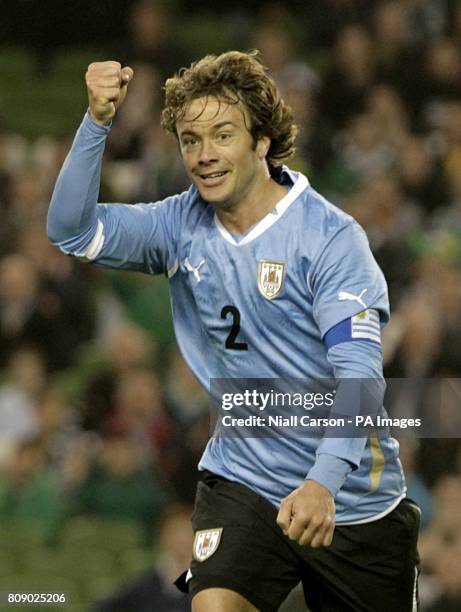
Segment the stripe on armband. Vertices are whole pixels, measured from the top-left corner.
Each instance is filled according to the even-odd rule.
[[[367,309],[349,318],[342,321],[330,329],[325,336],[324,342],[328,350],[337,344],[347,342],[361,340],[369,340],[381,344],[380,324],[378,311],[374,309]]]

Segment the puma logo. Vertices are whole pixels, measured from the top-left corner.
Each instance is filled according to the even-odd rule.
[[[193,273],[194,277],[198,284],[201,280],[201,279],[199,271],[201,267],[205,264],[205,260],[203,258],[200,262],[196,267],[193,266],[187,257],[186,257],[184,261],[184,265],[187,271]]]
[[[365,303],[362,299],[362,296],[367,292],[367,288],[364,288],[358,296],[345,291],[343,291],[339,292],[337,297],[339,301],[346,301],[344,300],[356,301],[365,309],[367,309],[367,305]]]

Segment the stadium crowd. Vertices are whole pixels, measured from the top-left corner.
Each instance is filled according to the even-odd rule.
[[[44,226],[51,191],[73,135],[30,141],[4,128],[0,137],[0,521],[22,520],[39,524],[46,542],[54,544],[66,522],[81,514],[135,521],[142,527],[145,543],[150,542],[164,512],[172,503],[192,503],[197,477],[196,466],[210,431],[207,398],[185,365],[174,343],[166,280],[136,274],[104,271],[64,256],[47,243]],[[289,166],[306,174],[314,187],[361,222],[389,284],[392,318],[383,333],[383,355],[387,377],[447,378],[459,387],[461,375],[461,31],[461,3],[447,0],[322,0],[290,11],[290,3],[256,3],[260,10],[250,14],[237,5],[224,16],[222,27],[238,28],[244,50],[257,47],[294,112],[300,130],[296,155]],[[136,74],[112,129],[106,151],[100,200],[112,202],[154,202],[189,187],[175,142],[160,131],[163,79],[197,56],[197,49],[176,42],[170,26],[179,15],[166,4],[142,0],[129,5],[130,36],[123,47],[107,49],[107,57],[132,65]],[[423,612],[449,612],[461,609],[461,445],[448,426],[446,439],[402,439],[401,448],[411,496],[422,506],[420,599]],[[421,398],[418,408],[430,410]]]

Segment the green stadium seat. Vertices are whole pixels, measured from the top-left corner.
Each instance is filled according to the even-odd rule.
[[[88,584],[88,599],[90,603],[93,603],[108,596],[123,586],[126,582],[125,580],[112,576],[108,576],[95,579]]]
[[[10,86],[18,82],[22,83],[33,76],[35,68],[35,61],[30,52],[22,48],[16,47],[0,47],[0,73],[2,76],[2,90],[7,83]]]
[[[26,550],[39,546],[43,543],[44,537],[43,531],[36,526],[23,521],[5,521],[0,526],[0,538],[1,546],[3,550],[17,551]]]
[[[107,53],[99,49],[91,48],[79,48],[75,49],[67,49],[57,54],[54,59],[53,70],[54,77],[62,81],[70,80],[73,82],[79,78],[82,84],[84,81],[84,75],[89,64],[95,61],[103,61],[108,60]]]
[[[18,571],[21,567],[22,563],[22,556],[16,550],[2,547],[0,550],[0,578],[5,575],[13,574]]]
[[[56,549],[33,548],[27,551],[23,551],[21,561],[22,572],[27,573],[34,573],[39,568],[41,572],[46,572],[52,575],[60,574],[62,568],[60,551]]]
[[[236,47],[238,44],[231,28],[221,28],[217,20],[204,15],[194,18],[189,18],[187,28],[179,27],[175,30],[174,35],[175,39],[186,48],[192,49],[195,57],[200,57],[212,53],[220,53]]]
[[[115,574],[117,577],[119,573],[119,565],[117,561],[111,553],[94,548],[81,547],[76,546],[72,549],[68,549],[60,552],[60,563],[66,576],[73,576],[80,584],[84,584],[89,580],[101,576]]]
[[[64,530],[62,537],[62,545],[65,547],[80,546],[86,545],[91,548],[96,548],[103,551],[115,552],[139,546],[142,534],[138,525],[134,523],[121,521],[109,521],[91,518],[81,517],[70,522]]]
[[[120,569],[130,576],[134,576],[153,567],[155,560],[155,556],[154,552],[148,549],[133,548],[125,550],[121,556],[120,554]]]

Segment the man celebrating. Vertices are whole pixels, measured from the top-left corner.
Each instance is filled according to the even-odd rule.
[[[332,379],[382,379],[380,331],[390,316],[385,280],[370,251],[365,234],[355,221],[314,192],[305,177],[281,164],[293,154],[296,132],[293,116],[255,53],[232,52],[206,57],[167,81],[162,126],[177,138],[182,159],[193,186],[186,192],[152,204],[118,205],[97,204],[103,152],[112,121],[134,75],[133,70],[114,61],[90,64],[86,77],[90,105],[56,184],[48,217],[48,236],[63,252],[106,266],[168,275],[176,337],[184,358],[206,389],[213,378]],[[198,488],[192,523],[195,532],[194,557],[186,578],[194,612],[276,611],[291,589],[302,580],[307,603],[312,611],[410,612],[417,609],[417,552],[418,510],[406,497],[397,443],[389,437],[247,437],[212,436],[198,465],[204,476]],[[351,416],[358,407],[349,406]]]

